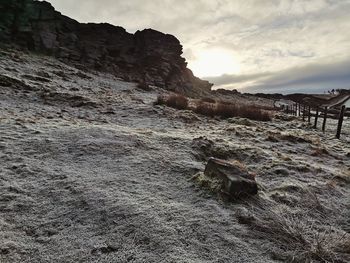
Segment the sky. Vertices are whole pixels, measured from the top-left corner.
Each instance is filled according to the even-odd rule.
[[[242,92],[287,93],[303,92],[308,93],[323,93],[328,90],[341,88],[350,89],[350,0],[185,0],[47,0],[60,12],[81,22],[105,22],[124,27],[130,33],[147,28],[152,28],[159,31],[175,35],[181,42],[184,48],[184,55],[194,74],[215,84],[214,88],[237,89]]]

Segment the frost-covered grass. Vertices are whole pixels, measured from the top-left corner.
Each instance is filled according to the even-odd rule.
[[[276,262],[280,261],[309,262],[349,262],[350,200],[350,149],[347,119],[341,140],[336,140],[330,125],[325,134],[313,129],[299,119],[286,121],[281,118],[268,122],[263,122],[237,118],[222,120],[207,117],[189,110],[178,110],[153,104],[161,91],[154,87],[152,91],[139,90],[136,84],[124,82],[110,75],[93,72],[83,72],[48,58],[19,54],[15,62],[9,55],[0,58],[0,73],[27,85],[2,85],[0,91],[0,262],[224,262]],[[251,173],[255,173],[259,188],[259,196],[251,199],[228,201],[190,179],[204,170],[206,160],[211,157],[236,160],[244,164]],[[46,76],[51,82],[41,82],[37,76]],[[247,97],[238,97],[234,100],[249,102]],[[74,97],[84,103],[71,103]],[[35,76],[26,79],[23,75]]]

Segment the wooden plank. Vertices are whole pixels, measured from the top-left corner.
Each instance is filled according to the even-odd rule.
[[[319,113],[319,108],[317,105],[316,110],[316,112],[314,126],[315,130],[317,127],[317,125]]]
[[[341,132],[344,116],[345,110],[346,108],[344,104],[341,109],[341,111],[339,115],[338,125],[336,137],[338,139],[340,139]]]
[[[328,107],[326,106],[324,110],[323,120],[322,131],[325,132],[327,117],[328,111]]]

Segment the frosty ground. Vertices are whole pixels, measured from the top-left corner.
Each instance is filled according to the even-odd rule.
[[[151,91],[138,90],[135,83],[124,82],[110,75],[70,67],[51,58],[2,51],[0,60],[0,262],[261,262],[349,262],[350,244],[350,121],[345,119],[342,140],[334,139],[335,122],[331,121],[325,134],[310,127],[297,118],[290,119],[282,115],[270,122],[259,122],[236,118],[225,120],[201,116],[189,111],[181,111],[152,104],[161,90],[156,88]],[[260,189],[258,197],[240,200],[228,200],[207,190],[191,178],[204,169],[207,159],[213,157],[239,160],[252,172],[256,174]],[[239,99],[249,101],[248,96]]]

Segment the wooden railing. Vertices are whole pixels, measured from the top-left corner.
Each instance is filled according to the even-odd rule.
[[[288,105],[285,109],[285,113],[293,115],[302,117],[303,122],[307,120],[311,125],[312,116],[314,119],[313,128],[317,129],[319,117],[323,119],[322,126],[322,131],[325,132],[327,123],[327,119],[337,119],[338,121],[337,129],[336,134],[336,138],[340,139],[343,124],[344,120],[344,116],[350,116],[350,109],[343,105],[340,110],[336,109],[330,109],[326,106],[322,107],[318,106],[314,107],[309,105],[295,103]]]

